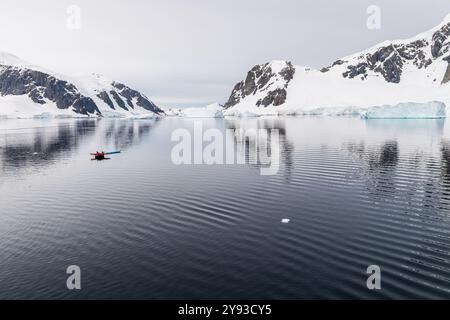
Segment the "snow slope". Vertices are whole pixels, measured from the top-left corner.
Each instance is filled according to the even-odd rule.
[[[129,117],[146,118],[164,114],[165,113],[144,95],[137,91],[123,84],[96,74],[77,76],[66,76],[41,67],[32,65],[9,53],[0,52],[0,118],[64,117],[90,117],[94,116],[111,117]]]
[[[339,114],[360,113],[368,107],[387,105],[395,106],[401,103],[427,103],[433,101],[439,101],[450,107],[450,15],[448,15],[441,24],[427,32],[405,40],[387,41],[362,52],[338,60],[328,67],[318,70],[302,66],[297,66],[285,61],[276,61],[256,66],[248,72],[246,79],[237,84],[224,108],[224,115],[238,115],[247,113],[265,115],[302,114]]]

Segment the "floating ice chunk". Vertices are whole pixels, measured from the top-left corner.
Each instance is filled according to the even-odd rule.
[[[102,117],[105,118],[125,118],[125,115],[122,113],[117,112],[112,110],[111,111],[107,110],[106,110],[102,112]]]
[[[183,117],[194,118],[221,118],[223,117],[222,106],[221,106],[217,103],[213,104],[212,104],[205,107],[197,107],[182,109],[181,112],[181,116]]]
[[[53,118],[58,119],[67,119],[77,117],[83,117],[83,115],[76,115],[76,116],[68,114],[57,114],[53,116],[55,117]]]
[[[161,117],[157,114],[152,112],[153,113],[151,113],[133,114],[126,117],[129,119],[156,119]]]
[[[182,110],[178,108],[166,108],[168,109],[163,109],[166,116],[172,117],[181,116],[182,114]]]
[[[431,119],[446,118],[446,107],[444,103],[436,101],[432,102],[424,103],[402,103],[395,105],[388,105],[371,107],[361,113],[361,117],[368,119]]]
[[[283,219],[280,221],[284,224],[288,224],[290,221],[290,219]]]
[[[44,113],[34,115],[33,118],[36,119],[49,119],[53,118],[53,117],[52,113],[48,112],[44,112]]]
[[[356,116],[361,114],[361,109],[356,107],[323,107],[319,108],[316,108],[309,110],[301,112],[296,111],[296,115],[297,114],[312,116]]]
[[[236,112],[234,115],[234,116],[242,118],[250,118],[257,117],[261,116],[259,114],[248,111],[243,111],[245,112]]]

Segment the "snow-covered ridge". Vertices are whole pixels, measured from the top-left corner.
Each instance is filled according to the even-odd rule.
[[[0,52],[0,65],[19,66],[24,66],[29,64],[22,60],[18,57],[12,54],[5,52]]]
[[[85,117],[89,116],[118,117],[136,117],[143,118],[163,114],[163,111],[159,108],[144,95],[126,85],[96,74],[81,76],[65,76],[28,63],[9,53],[0,52],[0,118],[61,117]]]
[[[450,14],[437,27],[409,39],[384,42],[371,48],[335,61],[332,65],[318,70],[282,61],[276,61],[256,66],[249,71],[246,78],[235,86],[225,107],[224,114],[229,116],[247,114],[268,115],[334,113],[356,113],[369,107],[386,105],[395,106],[401,103],[415,103],[426,104],[432,101],[438,101],[450,106]]]

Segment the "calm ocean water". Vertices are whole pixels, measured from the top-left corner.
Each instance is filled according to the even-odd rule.
[[[289,299],[321,298],[328,299],[450,298],[450,124],[443,120],[363,120],[355,118],[289,118],[260,119],[62,120],[0,120],[0,298],[117,299]],[[179,127],[193,131],[194,121],[202,121],[204,129],[279,128],[280,168],[277,175],[262,176],[258,164],[224,165],[174,165],[171,160],[171,133]],[[66,267],[77,264],[82,269],[82,290],[69,292],[66,287]],[[379,265],[382,272],[382,290],[370,291],[366,286],[368,265]],[[113,151],[118,149],[124,151],[105,162],[91,161],[89,153],[98,150]],[[289,224],[282,224],[281,219],[291,219]]]

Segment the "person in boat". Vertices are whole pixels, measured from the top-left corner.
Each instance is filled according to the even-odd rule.
[[[95,154],[91,154],[94,156],[94,159],[91,160],[104,160],[108,158],[105,158],[105,152],[98,152],[98,150]]]
[[[121,151],[108,152],[106,153],[102,151],[103,152],[98,152],[98,151],[95,153],[91,153],[92,157],[93,156],[95,157],[91,160],[100,160],[98,161],[105,160],[109,160],[110,158],[104,156],[108,155],[117,154],[121,153]]]

